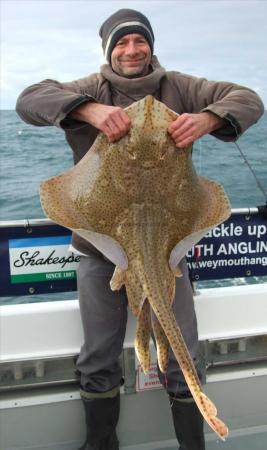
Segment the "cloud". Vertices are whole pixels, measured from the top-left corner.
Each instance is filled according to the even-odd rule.
[[[163,66],[170,70],[175,70],[209,78],[230,80],[257,89],[267,104],[267,56],[266,49],[267,23],[266,18],[267,2],[259,0],[246,0],[244,8],[244,1],[174,0],[123,1],[63,0],[1,0],[1,37],[2,41],[1,64],[2,89],[1,94],[1,108],[14,108],[16,98],[24,87],[45,78],[53,78],[63,81],[71,80],[99,70],[99,66],[104,62],[98,30],[104,19],[118,9],[128,7],[140,10],[150,18],[156,36],[155,49]]]

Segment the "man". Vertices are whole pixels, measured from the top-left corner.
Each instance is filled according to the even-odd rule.
[[[256,93],[244,87],[224,82],[212,82],[176,72],[167,72],[162,68],[153,54],[154,36],[151,25],[147,18],[137,10],[121,9],[106,20],[100,29],[103,49],[108,63],[102,66],[100,72],[69,83],[62,83],[52,80],[45,80],[26,89],[17,100],[17,111],[24,121],[36,125],[55,125],[65,130],[66,138],[73,151],[75,164],[91,147],[100,129],[112,141],[118,140],[128,132],[131,126],[130,120],[123,108],[150,94],[181,115],[170,126],[168,130],[177,147],[177,151],[209,132],[223,141],[234,141],[251,125],[256,122],[263,112],[263,105]],[[84,343],[77,361],[77,367],[81,374],[81,395],[86,414],[87,438],[82,450],[115,450],[119,448],[116,430],[119,413],[119,391],[123,376],[117,359],[122,350],[127,318],[127,299],[124,289],[114,293],[110,290],[109,282],[115,267],[103,255],[82,239],[73,235],[73,248],[82,254],[78,274],[78,284],[80,307],[84,331]],[[171,351],[166,378],[159,373],[160,379],[169,394],[174,425],[177,438],[183,450],[201,450],[205,448],[202,418],[191,396],[174,356]],[[173,309],[200,377],[201,375],[197,362],[198,336],[192,294],[185,261],[180,264],[184,276],[176,280],[176,293]]]

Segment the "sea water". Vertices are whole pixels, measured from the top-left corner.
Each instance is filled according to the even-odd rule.
[[[24,123],[14,111],[1,111],[0,113],[1,130],[0,141],[1,180],[0,185],[0,220],[34,219],[45,217],[40,204],[38,191],[40,182],[45,179],[63,172],[73,165],[72,153],[65,139],[64,131],[55,127],[37,127]],[[211,136],[206,136],[194,143],[193,160],[198,173],[221,183],[229,197],[233,208],[246,207],[253,207],[265,204],[266,199],[260,190],[251,172],[234,143],[225,143]],[[267,111],[257,123],[251,127],[239,138],[238,143],[240,147],[252,166],[263,188],[267,193]],[[257,279],[238,280],[234,283],[258,282]],[[28,301],[28,298],[23,298],[19,301]],[[209,281],[209,286],[214,285]],[[216,281],[216,285],[222,283]],[[44,297],[39,296],[40,301]]]

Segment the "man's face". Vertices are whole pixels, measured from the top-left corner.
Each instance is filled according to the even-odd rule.
[[[149,66],[151,59],[151,50],[149,45],[147,41],[143,35],[139,34],[129,34],[122,37],[116,44],[111,54],[111,64],[114,71],[118,74],[125,77],[132,78],[146,75],[149,70]]]

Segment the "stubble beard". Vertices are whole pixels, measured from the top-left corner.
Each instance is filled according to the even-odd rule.
[[[113,69],[121,76],[125,77],[126,78],[136,78],[144,76],[148,74],[149,70],[149,66],[148,66],[146,61],[145,60],[136,67],[130,67],[124,66],[123,61],[122,59],[122,61],[118,61],[117,66],[118,67]]]
[[[123,71],[121,75],[125,77],[126,78],[138,78],[146,75],[147,73],[148,72],[143,70],[135,71],[130,71],[124,70],[126,71]]]

